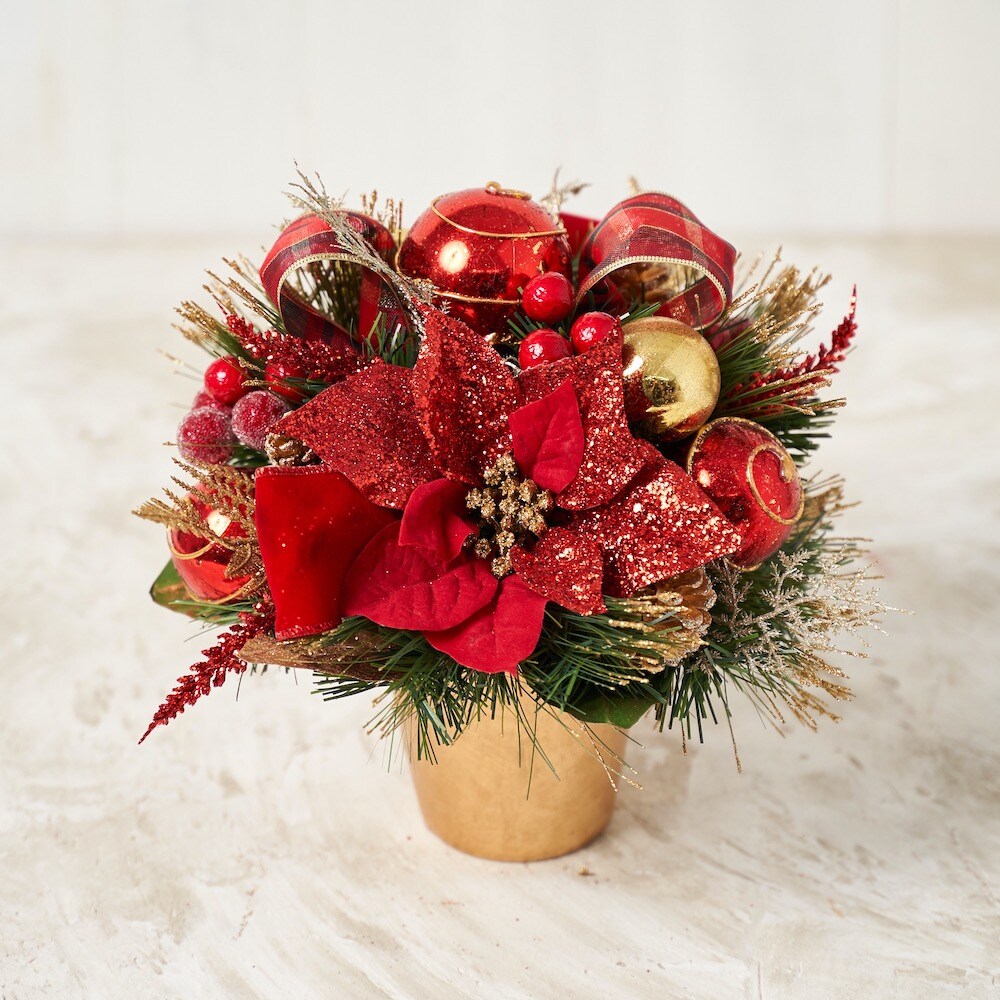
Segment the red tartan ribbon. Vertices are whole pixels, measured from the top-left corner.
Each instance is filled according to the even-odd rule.
[[[381,279],[364,265],[355,255],[344,249],[328,224],[317,215],[306,215],[296,220],[284,229],[266,256],[260,270],[260,277],[265,290],[278,309],[287,332],[307,340],[321,340],[328,343],[348,344],[368,336],[376,322],[379,313],[387,310],[383,300]],[[321,261],[339,261],[358,264],[362,269],[357,330],[354,335],[301,300],[287,280],[296,269]],[[395,249],[395,242],[388,229],[375,220],[360,213],[347,211],[344,215],[351,226],[384,259],[389,262]]]
[[[583,262],[589,270],[580,283],[578,302],[593,288],[621,268],[630,264],[662,263],[684,266],[699,272],[703,276],[679,294],[662,304],[657,313],[682,321],[697,329],[707,327],[721,315],[731,299],[736,249],[708,229],[682,203],[667,195],[651,192],[633,196],[620,202],[598,223],[593,224],[584,244]],[[582,237],[588,220],[570,216],[565,218],[567,228]]]

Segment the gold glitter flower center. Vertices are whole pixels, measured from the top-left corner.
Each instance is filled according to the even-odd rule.
[[[477,556],[490,561],[492,573],[501,579],[512,571],[511,552],[514,547],[542,534],[546,528],[545,514],[553,508],[553,497],[549,491],[541,488],[532,480],[522,477],[512,454],[506,453],[484,471],[482,487],[471,489],[466,496],[466,506],[478,515],[480,523],[477,533],[471,537],[469,543]]]

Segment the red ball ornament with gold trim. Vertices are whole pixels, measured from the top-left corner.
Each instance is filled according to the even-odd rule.
[[[740,533],[742,541],[738,550],[727,557],[730,562],[743,569],[754,568],[776,552],[788,538],[803,512],[804,494],[794,461],[776,437],[758,424],[742,418],[722,417],[708,423],[699,431],[690,448],[687,464],[688,472]]]
[[[473,188],[440,196],[414,223],[398,252],[396,267],[401,275],[430,281],[455,316],[483,335],[500,332],[521,303],[521,292],[533,277],[548,272],[571,275],[571,252],[564,227],[526,193],[505,188],[492,181],[483,188]]]
[[[175,529],[168,531],[168,543],[173,564],[189,592],[197,600],[215,603],[222,603],[239,597],[253,577],[247,573],[227,578],[227,570],[233,555],[232,549],[212,538],[231,540],[246,537],[241,527],[213,508],[203,495],[204,490],[188,495],[201,515],[205,528],[204,535]]]

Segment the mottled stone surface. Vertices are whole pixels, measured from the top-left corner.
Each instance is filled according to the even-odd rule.
[[[305,679],[274,672],[223,688],[139,748],[134,744],[164,692],[200,649],[191,625],[152,606],[144,592],[167,554],[161,532],[126,515],[166,479],[169,455],[154,444],[169,438],[196,383],[167,377],[157,346],[201,361],[169,331],[172,304],[198,289],[201,266],[254,241],[0,246],[0,412],[4,434],[0,759],[0,991],[2,997],[468,997],[925,998],[994,996],[1000,988],[1000,760],[996,720],[1000,683],[996,615],[1000,586],[1000,492],[996,426],[1000,242],[815,242],[786,245],[785,258],[836,270],[824,326],[836,325],[858,278],[862,334],[839,385],[852,399],[818,465],[843,472],[862,507],[847,514],[847,530],[874,536],[888,601],[918,613],[888,622],[891,638],[874,636],[871,660],[849,663],[858,696],[840,724],[778,736],[759,723],[751,706],[737,703],[736,730],[746,773],[737,775],[724,727],[683,758],[677,739],[640,724],[632,759],[645,789],[625,791],[608,835],[575,857],[533,865],[503,866],[457,855],[425,832],[407,778],[364,730],[368,703],[322,704]]]

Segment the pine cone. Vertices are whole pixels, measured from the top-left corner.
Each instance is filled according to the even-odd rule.
[[[312,449],[303,442],[292,437],[276,432],[271,432],[267,437],[265,443],[265,451],[272,464],[285,467],[311,465],[319,462],[318,457]]]
[[[614,272],[612,278],[615,285],[625,296],[628,300],[640,303],[653,303],[665,301],[680,293],[696,279],[697,275],[689,268],[680,265],[649,262],[625,265]]]
[[[704,568],[697,568],[643,589],[624,602],[628,610],[642,616],[646,624],[640,627],[649,633],[661,633],[657,639],[649,641],[650,658],[641,658],[653,672],[676,663],[702,645],[702,638],[712,622],[710,611],[716,600],[715,591]]]
[[[712,620],[710,611],[717,597],[705,569],[700,567],[650,586],[637,594],[634,598],[643,600],[649,609],[647,617],[658,618],[664,615],[669,616],[664,622],[653,626],[654,630],[675,627],[678,623],[700,637],[706,632]]]

